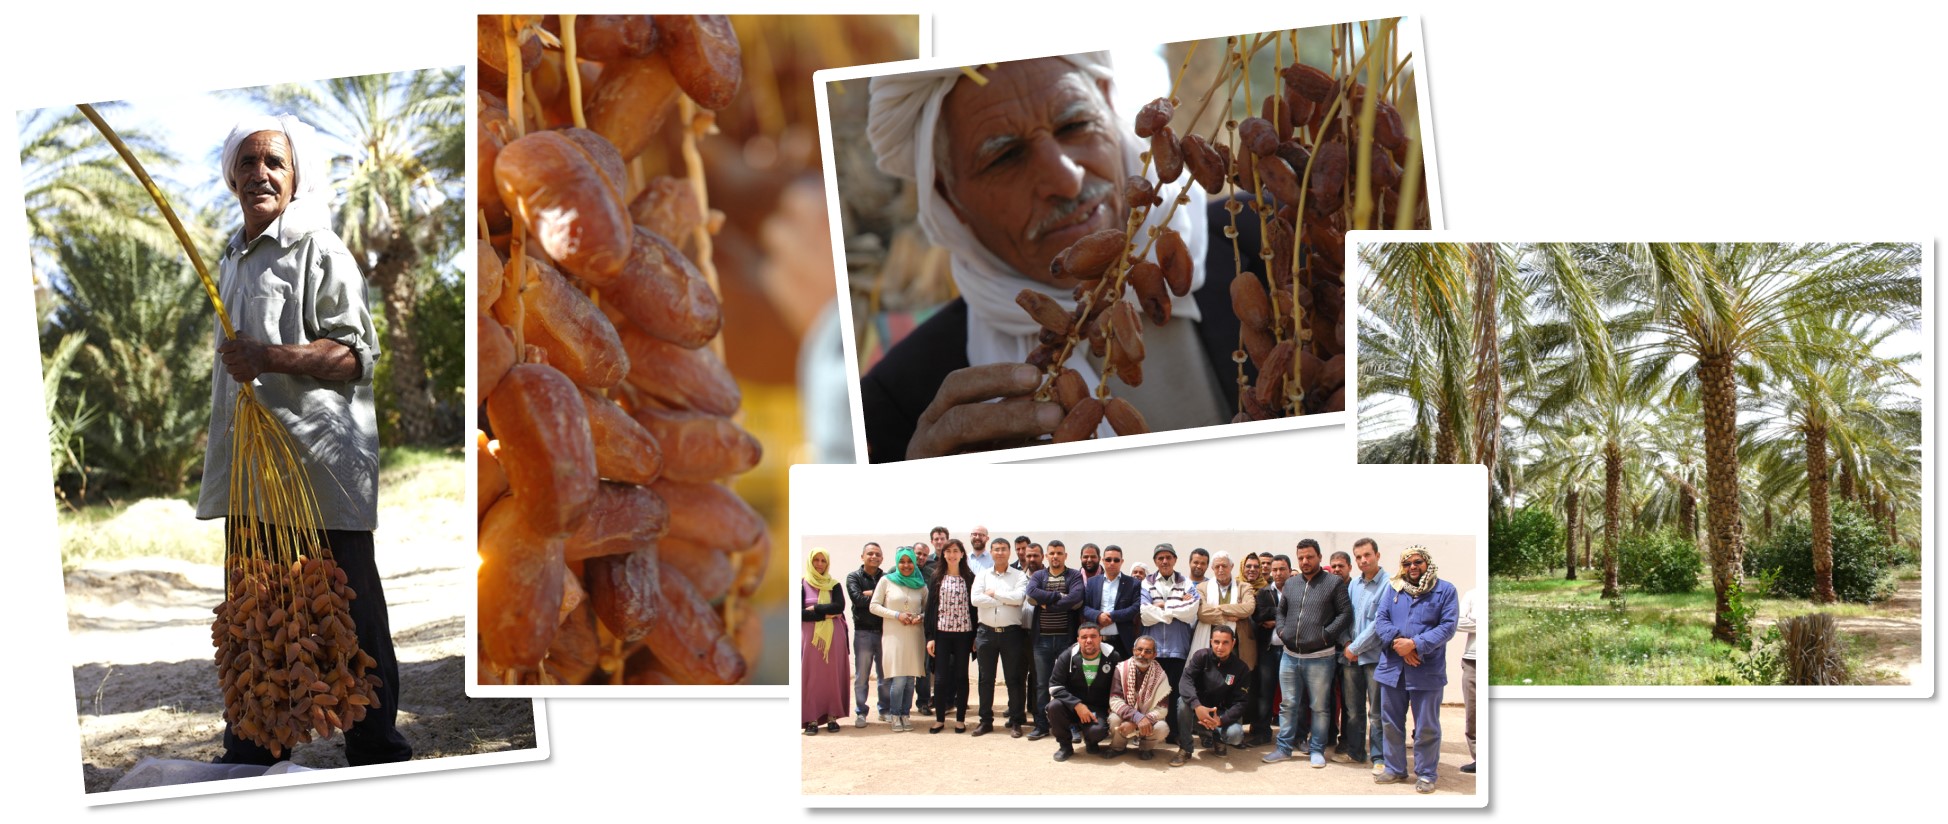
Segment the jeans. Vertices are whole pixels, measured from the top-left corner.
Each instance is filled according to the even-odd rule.
[[[1383,756],[1382,727],[1378,693],[1372,677],[1378,664],[1360,664],[1341,661],[1340,667],[1340,683],[1346,709],[1347,721],[1341,731],[1340,742],[1343,751],[1357,761],[1378,763]]]
[[[892,702],[890,708],[893,716],[903,718],[909,716],[914,698],[915,676],[897,676],[884,680],[890,682],[889,691],[889,696]]]
[[[1436,779],[1441,733],[1439,715],[1442,690],[1411,690],[1379,684],[1385,733],[1385,763],[1387,771],[1395,775],[1406,776],[1405,731],[1406,717],[1411,707],[1415,727],[1414,756],[1414,775],[1431,781]]]
[[[1298,750],[1299,707],[1302,699],[1306,701],[1312,717],[1309,733],[1305,742],[1304,752],[1323,752],[1329,719],[1327,715],[1333,675],[1333,663],[1330,658],[1301,658],[1288,654],[1282,658],[1279,673],[1280,684],[1284,707],[1277,738],[1278,752],[1289,754]]]
[[[1242,723],[1223,724],[1220,720],[1220,726],[1214,730],[1203,727],[1198,722],[1195,710],[1186,703],[1180,704],[1176,721],[1178,728],[1178,742],[1180,750],[1187,752],[1193,751],[1195,739],[1211,740],[1214,736],[1228,745],[1235,746],[1242,744],[1244,732]]]
[[[976,634],[970,631],[958,632],[941,631],[935,634],[937,679],[933,706],[936,722],[944,722],[948,713],[953,711],[957,723],[965,721],[966,694],[968,689],[967,665]]]
[[[881,655],[881,633],[877,631],[855,631],[853,638],[854,696],[857,715],[863,716],[867,714],[868,678],[869,672],[878,680],[877,697],[877,712],[883,718],[888,717],[890,701],[888,680],[884,676],[884,667]]]
[[[1476,735],[1476,661],[1472,659],[1463,659],[1463,692],[1465,708],[1465,728],[1471,761],[1475,761]]]
[[[1004,675],[1007,700],[1004,724],[1016,726],[1025,722],[1033,669],[1026,630],[1019,628],[1002,632],[983,625],[977,631],[975,645],[977,665],[979,709],[978,718],[981,723],[992,725],[994,718],[994,691],[997,662]]]
[[[1056,658],[1074,642],[1072,637],[1066,635],[1036,634],[1033,642],[1035,679],[1030,694],[1030,704],[1036,708],[1035,730],[1045,733],[1051,728],[1047,710],[1051,675]]]

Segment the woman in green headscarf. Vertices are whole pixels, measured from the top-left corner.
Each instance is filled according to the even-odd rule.
[[[838,732],[840,727],[836,719],[847,714],[850,672],[846,626],[842,617],[846,605],[840,582],[830,575],[830,556],[824,548],[814,548],[807,561],[801,587],[802,601],[801,619],[805,630],[801,653],[801,687],[802,693],[801,724],[805,735],[817,735],[819,724],[826,723],[831,732]]]
[[[894,731],[911,730],[908,720],[917,678],[925,673],[925,621],[927,586],[920,572],[918,559],[910,547],[903,547],[896,552],[895,567],[883,577],[875,591],[870,610],[885,619],[881,639],[884,674],[890,685],[890,696]]]

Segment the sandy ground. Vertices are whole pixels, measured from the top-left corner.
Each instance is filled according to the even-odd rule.
[[[221,754],[221,698],[209,634],[212,610],[223,598],[221,568],[164,558],[146,557],[85,565],[67,574],[70,645],[87,791],[103,791],[143,757],[209,761]],[[401,672],[399,727],[420,759],[536,747],[532,700],[468,699],[464,693],[464,607],[472,592],[472,554],[466,536],[474,519],[461,500],[428,499],[411,509],[386,506],[384,492],[375,540]],[[115,524],[115,528],[205,529],[211,542],[221,541],[215,522],[194,522],[188,504],[130,509],[148,525]],[[314,768],[345,766],[341,735],[300,746],[290,760]]]
[[[1164,745],[1152,761],[1139,761],[1133,751],[1109,760],[1085,753],[1078,744],[1075,757],[1059,765],[1051,759],[1057,748],[1052,737],[1033,742],[1011,738],[1004,727],[975,740],[954,732],[952,712],[940,734],[927,734],[933,718],[912,715],[913,732],[897,733],[875,715],[864,729],[855,729],[851,718],[842,719],[840,732],[801,738],[802,791],[807,794],[876,794],[894,791],[915,794],[964,794],[976,791],[963,783],[915,780],[915,764],[952,765],[951,775],[1041,776],[1048,770],[1064,771],[1059,782],[1032,778],[1011,783],[1010,794],[1125,794],[1139,785],[1160,792],[1193,795],[1285,794],[1358,795],[1415,794],[1411,783],[1375,785],[1369,765],[1332,763],[1315,770],[1302,758],[1269,765],[1260,761],[1272,748],[1232,749],[1221,759],[1200,748],[1192,762],[1176,769],[1168,765],[1176,744]],[[1457,772],[1468,761],[1464,708],[1458,703],[1441,708],[1443,736],[1436,794],[1475,794],[1476,776]],[[968,706],[968,729],[977,724],[977,696]],[[1005,688],[996,685],[996,708],[1005,707]],[[1459,699],[1458,685],[1447,697]]]

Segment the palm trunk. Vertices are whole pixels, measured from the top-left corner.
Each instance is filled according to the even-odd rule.
[[[1604,530],[1605,552],[1604,584],[1602,598],[1618,598],[1618,540],[1620,529],[1620,518],[1622,459],[1621,450],[1614,441],[1605,446],[1605,513],[1606,521]]]
[[[1696,497],[1697,493],[1695,486],[1687,479],[1681,477],[1679,481],[1679,508],[1680,526],[1685,537],[1695,545],[1697,541]]]
[[[1458,447],[1452,412],[1444,405],[1437,415],[1437,429],[1435,443],[1435,463],[1445,465],[1455,463],[1458,455]]]
[[[1583,553],[1583,566],[1587,569],[1593,569],[1592,558],[1592,540],[1590,532],[1585,521],[1582,531],[1584,552]]]
[[[1566,561],[1567,571],[1566,580],[1577,580],[1576,538],[1579,520],[1580,490],[1572,488],[1568,493],[1565,504],[1567,525],[1566,544]]]
[[[1707,512],[1715,601],[1714,638],[1729,643],[1741,641],[1730,614],[1730,591],[1742,583],[1742,517],[1737,478],[1738,468],[1736,418],[1736,389],[1733,356],[1728,353],[1706,353],[1698,363],[1704,423],[1708,508]]]
[[[1502,387],[1499,364],[1496,278],[1496,253],[1492,244],[1472,244],[1470,257],[1473,264],[1474,284],[1475,370],[1472,390],[1475,456],[1478,462],[1489,469],[1491,480],[1496,466],[1502,410]]]
[[[397,235],[381,252],[369,278],[382,296],[386,314],[384,354],[389,361],[393,407],[398,414],[396,434],[401,443],[424,444],[435,441],[438,434],[430,381],[412,332],[419,291],[412,269],[418,255],[407,238]]]
[[[1837,599],[1833,586],[1832,529],[1829,495],[1828,463],[1826,451],[1827,431],[1821,426],[1809,426],[1805,428],[1808,481],[1808,499],[1812,522],[1812,546],[1815,587],[1814,600],[1819,603],[1834,603]]]

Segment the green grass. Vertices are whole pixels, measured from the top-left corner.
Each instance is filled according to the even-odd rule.
[[[1604,601],[1600,578],[1568,581],[1557,578],[1494,578],[1491,585],[1491,684],[1538,685],[1701,685],[1743,683],[1733,665],[1733,647],[1711,640],[1715,596],[1707,584],[1690,593],[1654,595],[1625,591],[1623,599]],[[1758,603],[1757,626],[1816,611],[1847,618],[1874,614],[1874,609],[1858,604],[1817,605],[1803,600],[1761,599]],[[1855,644],[1848,653],[1850,667],[1856,671],[1866,650]]]
[[[199,564],[221,564],[223,556],[221,520],[197,521],[192,517],[199,490],[193,486],[180,495],[109,504],[97,504],[59,512],[57,528],[64,571],[89,563],[136,557],[167,557]],[[434,500],[465,500],[464,462],[458,449],[390,448],[381,450],[380,507],[413,507]]]

